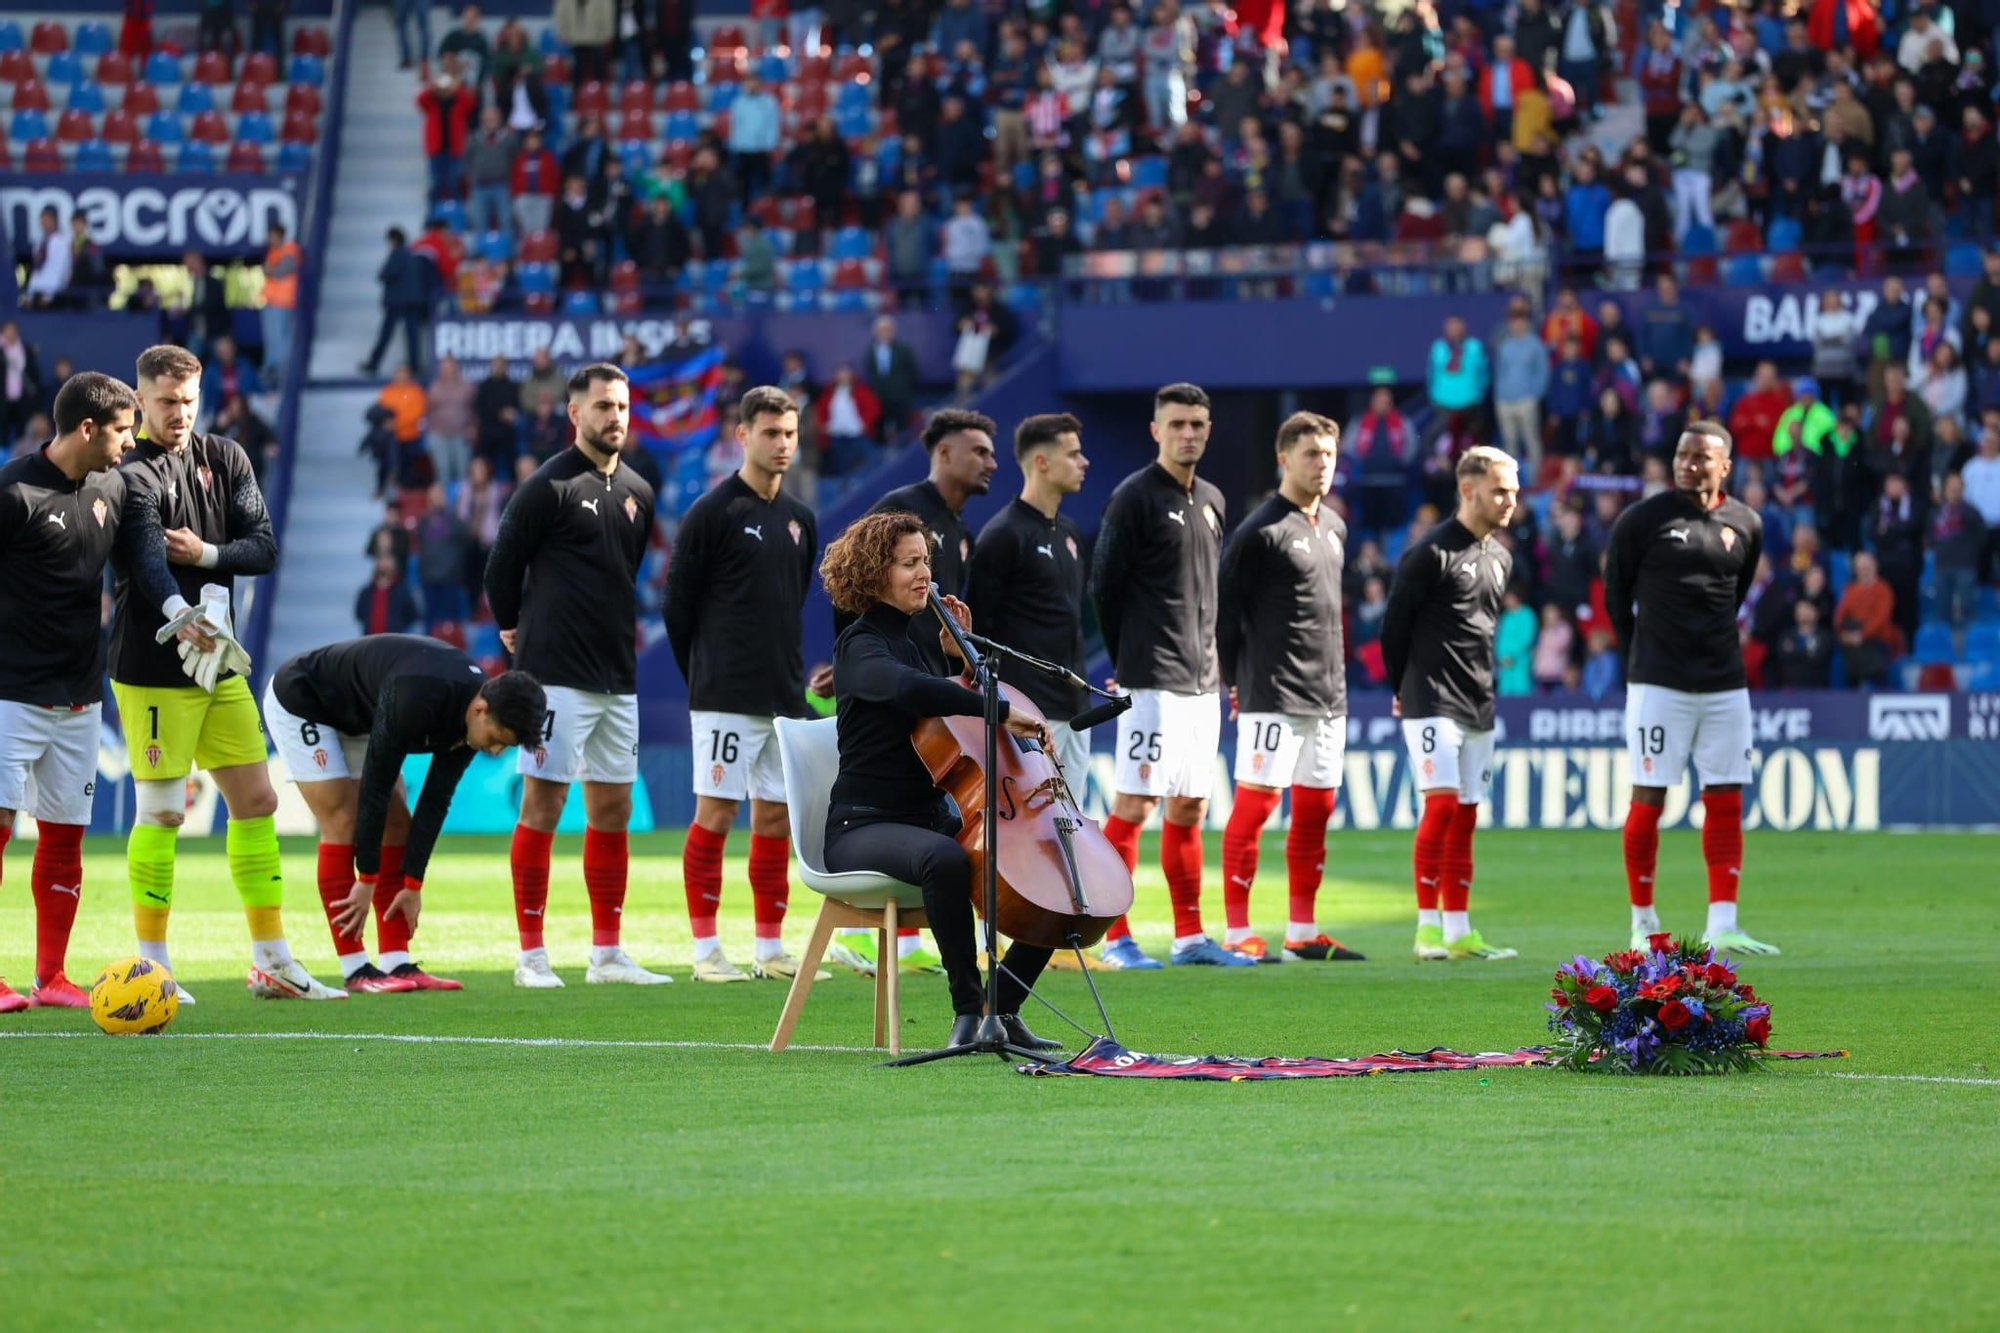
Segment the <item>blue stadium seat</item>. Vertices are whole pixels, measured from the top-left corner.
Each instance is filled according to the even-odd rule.
[[[1837,600],[1842,596],[1851,579],[1851,558],[1848,552],[1836,550],[1828,553],[1828,569],[1829,583],[1833,596]]]
[[[783,266],[780,271],[785,288],[796,294],[815,294],[824,288],[824,273],[817,259],[800,259]]]
[[[1042,303],[1042,288],[1036,284],[1027,282],[1016,282],[1007,287],[1002,295],[1003,302],[1007,307],[1025,318],[1034,318],[1040,314]]]
[[[93,57],[104,54],[114,49],[115,43],[109,28],[102,22],[92,20],[81,23],[72,35],[72,49],[81,55]]]
[[[11,140],[25,142],[50,138],[52,133],[47,114],[37,110],[15,110],[10,122],[8,136]]]
[[[828,253],[835,260],[868,258],[872,252],[872,243],[870,235],[865,229],[857,226],[841,227],[834,235]]]
[[[1753,287],[1763,284],[1762,258],[1753,254],[1739,254],[1727,257],[1723,271],[1723,283],[1732,287]]]
[[[552,294],[555,289],[555,272],[552,265],[539,261],[522,263],[516,270],[516,279],[523,294]]]
[[[540,30],[537,37],[538,49],[542,55],[566,54],[568,49],[559,36],[553,24],[545,24]]]
[[[1932,622],[1919,626],[1912,652],[1913,659],[1922,664],[1949,663],[1955,659],[1951,633],[1948,626],[1940,622]]]
[[[1802,227],[1796,219],[1779,217],[1772,220],[1767,230],[1767,248],[1773,254],[1794,253],[1798,251],[1802,238]]]
[[[705,86],[704,108],[711,113],[726,113],[731,109],[740,91],[739,86],[733,82]]]
[[[826,308],[832,312],[853,314],[868,313],[875,308],[877,294],[867,290],[850,288],[830,292],[825,302]]]
[[[268,114],[259,112],[249,112],[239,117],[236,128],[236,139],[262,145],[272,143],[276,137],[275,129]]]
[[[94,115],[102,115],[107,109],[102,87],[95,82],[84,82],[72,86],[67,99],[66,106],[68,110],[85,112]]]
[[[183,144],[177,159],[177,171],[186,174],[214,174],[219,168],[214,148],[206,143],[194,141]]]
[[[648,141],[632,140],[619,145],[618,152],[627,179],[636,179],[646,175],[652,164],[652,146]]]
[[[501,656],[502,648],[497,625],[490,621],[478,621],[467,626],[468,643],[467,650],[476,660]]]
[[[710,293],[721,291],[726,288],[730,279],[731,264],[729,260],[719,258],[706,261],[702,266],[701,281],[703,288]]]
[[[1011,178],[1017,192],[1026,193],[1033,188],[1037,172],[1035,163],[1025,160],[1015,163],[1011,169]]]
[[[323,86],[325,79],[325,64],[319,57],[306,54],[293,55],[287,66],[286,81],[290,83],[305,83],[316,87]]]
[[[190,82],[183,86],[176,103],[176,110],[183,115],[199,115],[215,110],[214,96],[209,84]]]
[[[700,130],[699,122],[693,112],[673,112],[666,117],[662,138],[669,142],[682,141],[692,141],[698,137]]]
[[[72,166],[74,170],[81,172],[112,172],[115,168],[115,161],[109,145],[103,140],[94,138],[78,144]]]
[[[1948,277],[1967,277],[1978,278],[1983,272],[1983,252],[1977,244],[1969,243],[1952,244],[1946,253],[1945,272]]]
[[[784,58],[774,53],[766,53],[759,62],[757,68],[757,77],[765,83],[777,84],[785,82],[790,76],[790,71]]]
[[[458,199],[446,199],[435,205],[431,210],[431,216],[435,219],[442,221],[446,228],[454,233],[466,231],[468,224],[463,204]]]
[[[87,76],[83,60],[73,50],[54,53],[50,56],[43,76],[47,83],[73,85],[87,81]]]
[[[1718,253],[1717,237],[1712,229],[1695,222],[1690,227],[1680,245],[1681,254],[1688,256],[1711,256]]]
[[[512,239],[510,232],[495,229],[487,231],[480,236],[477,246],[477,252],[481,258],[496,263],[510,261],[513,251]]]
[[[2000,663],[2000,625],[1983,622],[1976,622],[1967,628],[1965,640],[1965,658],[1972,661]]]
[[[10,18],[0,19],[0,53],[17,52],[25,49],[26,43],[23,32],[18,22]]]
[[[1992,661],[1978,661],[1970,664],[1965,670],[1964,688],[1973,691],[1988,691],[2000,686],[2000,662]]]
[[[849,140],[864,138],[873,132],[876,123],[874,111],[868,107],[835,109],[832,113],[837,133],[842,139]]]
[[[851,82],[840,84],[835,92],[833,103],[834,110],[838,112],[850,109],[868,110],[873,106],[873,85]]]
[[[142,72],[144,82],[158,86],[172,86],[183,82],[183,72],[179,59],[163,50],[155,50],[145,61]]]
[[[1143,190],[1164,189],[1168,184],[1169,163],[1164,156],[1151,155],[1132,159],[1131,186]]]
[[[312,163],[312,150],[310,145],[294,142],[285,142],[279,146],[275,170],[286,173],[302,173],[310,170]]]
[[[572,289],[564,293],[561,305],[562,313],[566,315],[581,316],[595,315],[600,310],[597,295],[594,291],[583,289]]]
[[[161,145],[180,144],[185,138],[183,122],[177,114],[163,110],[152,114],[146,119],[144,127],[144,138]]]

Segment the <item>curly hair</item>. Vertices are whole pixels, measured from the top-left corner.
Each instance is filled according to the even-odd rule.
[[[906,535],[923,534],[928,549],[932,543],[923,520],[905,510],[866,515],[852,524],[826,548],[819,570],[830,600],[839,611],[858,616],[867,612],[879,600],[884,577],[893,560],[895,548]]]

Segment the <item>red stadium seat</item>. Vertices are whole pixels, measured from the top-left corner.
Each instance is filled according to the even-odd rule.
[[[829,103],[825,84],[792,84],[786,89],[794,113],[801,118],[815,119],[827,113]]]
[[[695,112],[701,109],[700,100],[694,85],[685,81],[676,81],[666,87],[662,100],[662,110],[669,112]]]
[[[800,196],[792,201],[786,225],[800,231],[809,231],[815,229],[817,225],[815,200],[809,196]]]
[[[1916,688],[1920,691],[1951,691],[1957,688],[1956,676],[1952,665],[1948,663],[1930,663],[1921,668]]]
[[[237,84],[231,98],[230,109],[233,114],[264,113],[268,111],[268,88],[266,84],[245,79]]]
[[[46,86],[37,78],[31,78],[18,82],[15,88],[12,106],[12,110],[34,110],[46,112],[52,109]]]
[[[552,85],[568,85],[571,80],[571,68],[568,58],[558,53],[552,53],[543,57],[542,72],[544,83]]]
[[[233,143],[226,159],[225,171],[235,173],[263,174],[265,168],[265,160],[262,150],[257,144],[245,141],[240,141]]]
[[[1772,255],[1769,270],[1769,280],[1773,283],[1795,284],[1806,283],[1810,279],[1804,256],[1794,251]]]
[[[100,84],[110,86],[122,86],[130,83],[134,76],[134,63],[131,56],[115,51],[109,51],[99,56],[95,71],[95,79]]]
[[[442,621],[430,626],[430,636],[463,651],[466,645],[466,637],[463,626],[455,621]]]
[[[228,56],[220,50],[210,49],[200,53],[195,63],[191,78],[192,82],[214,85],[221,85],[231,82],[232,72]]]
[[[873,69],[868,57],[855,52],[850,52],[840,58],[835,69],[835,82],[870,82],[873,77]]]
[[[650,141],[654,136],[650,112],[643,110],[623,112],[616,119],[612,135],[617,142]]]
[[[289,112],[285,117],[281,132],[282,141],[312,144],[318,139],[315,117],[299,112]]]
[[[30,42],[30,49],[38,54],[48,55],[66,51],[70,45],[66,25],[56,21],[40,21],[33,26]]]
[[[894,108],[884,108],[878,112],[875,133],[879,140],[900,137],[897,116]]]
[[[0,171],[13,170],[12,157],[5,140],[4,134],[0,134]]]
[[[284,101],[284,115],[289,116],[299,112],[315,119],[322,111],[323,99],[320,89],[310,84],[296,83],[287,86]]]
[[[581,85],[576,92],[574,107],[576,114],[603,116],[609,112],[610,106],[609,94],[602,82],[595,80],[590,80]]]
[[[534,314],[548,314],[554,310],[554,294],[545,292],[530,292],[523,295],[523,304],[527,312]]]
[[[132,143],[125,165],[127,171],[134,174],[161,173],[166,169],[160,146],[149,140],[139,140]]]
[[[152,85],[135,80],[128,88],[121,108],[134,118],[152,114],[160,110],[161,106],[157,91]]]
[[[317,26],[303,26],[294,31],[291,46],[292,54],[303,54],[316,56],[325,59],[330,53],[330,41],[325,28]]]
[[[852,259],[843,259],[836,264],[831,282],[831,286],[837,289],[862,289],[870,285],[866,268],[862,260]]]
[[[1719,266],[1717,257],[1713,255],[1690,256],[1686,262],[1684,280],[1689,286],[1716,286],[1719,281]]]
[[[189,138],[194,141],[212,144],[229,143],[232,137],[228,124],[219,112],[209,111],[196,115],[189,129]]]
[[[65,143],[78,143],[97,136],[93,119],[89,113],[79,110],[67,110],[60,115],[56,130],[57,141]]]
[[[722,25],[715,30],[708,44],[709,53],[742,51],[747,47],[743,31],[734,25]]]
[[[618,110],[625,113],[637,111],[651,111],[653,107],[653,95],[651,85],[643,80],[633,80],[624,84],[619,91]]]
[[[279,82],[279,71],[276,59],[269,52],[259,51],[247,55],[238,76],[241,81],[253,81],[264,84]]]
[[[636,291],[640,285],[640,273],[636,263],[630,259],[619,262],[612,268],[610,276],[611,286],[614,291]]]
[[[31,55],[27,51],[18,49],[0,53],[0,80],[18,85],[37,79],[37,70]]]
[[[768,229],[782,226],[780,204],[776,197],[768,195],[761,195],[751,201],[748,211],[751,217],[759,226]]]
[[[521,238],[518,255],[519,262],[553,262],[558,256],[558,239],[552,231],[544,229],[530,232]]]
[[[1761,231],[1755,220],[1740,218],[1731,222],[1726,230],[1724,247],[1727,254],[1761,254],[1765,247]]]
[[[708,82],[712,85],[720,83],[733,83],[740,82],[743,76],[742,66],[738,57],[731,55],[716,55],[711,57],[708,66]]]
[[[694,149],[693,142],[685,140],[669,141],[663,148],[659,163],[676,171],[685,172],[690,168]]]
[[[825,83],[832,79],[832,62],[825,54],[812,54],[804,56],[800,61],[794,78],[800,83]]]
[[[57,173],[63,170],[63,159],[58,145],[51,139],[37,139],[27,145],[24,153],[23,170],[31,174]]]
[[[137,125],[132,116],[122,108],[114,108],[106,112],[99,135],[109,143],[130,145],[138,141],[139,137]]]

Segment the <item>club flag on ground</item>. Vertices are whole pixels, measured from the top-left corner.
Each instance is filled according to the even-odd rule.
[[[1512,1051],[1469,1053],[1441,1047],[1418,1052],[1398,1051],[1346,1058],[1307,1057],[1163,1056],[1130,1050],[1107,1038],[1099,1038],[1082,1052],[1060,1065],[1017,1065],[1018,1072],[1035,1076],[1095,1076],[1237,1082],[1282,1079],[1337,1077],[1548,1065],[1549,1047],[1523,1047]],[[1846,1051],[1812,1052],[1771,1052],[1765,1058],[1789,1060],[1845,1057]]]

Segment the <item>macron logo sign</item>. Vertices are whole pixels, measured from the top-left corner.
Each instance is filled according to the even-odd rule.
[[[1937,694],[1875,695],[1869,700],[1869,731],[1871,739],[1878,741],[1944,741],[1950,736],[1950,696]]]

